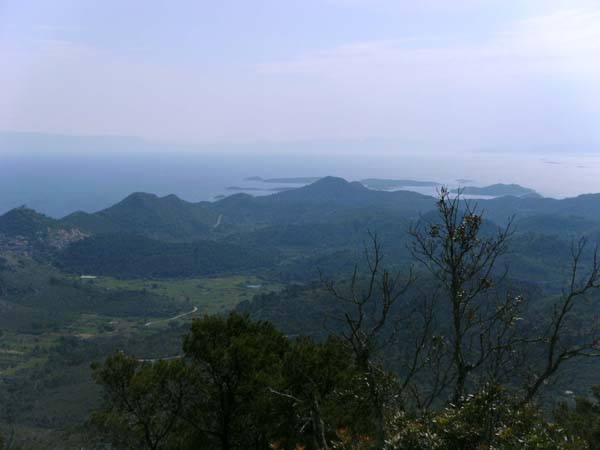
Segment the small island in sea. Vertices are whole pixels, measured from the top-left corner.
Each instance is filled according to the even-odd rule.
[[[472,196],[499,197],[506,196],[511,196],[523,198],[541,198],[542,196],[534,190],[517,184],[506,184],[499,183],[482,187],[469,185],[451,190],[452,193],[458,193],[460,189],[461,194]],[[304,185],[311,184],[321,179],[320,177],[293,177],[263,178],[259,176],[244,177],[244,181],[251,181],[258,182],[259,186],[230,186],[226,189],[230,191],[247,192],[281,192],[296,188],[298,186],[284,186],[272,187],[260,186],[261,183],[276,183],[283,184]],[[402,179],[369,178],[359,180],[358,182],[368,189],[382,191],[403,190],[411,190],[411,188],[437,188],[443,185],[442,183],[426,180]],[[455,180],[461,184],[474,181],[467,179],[460,179]]]
[[[270,183],[293,184],[310,184],[316,182],[323,177],[299,177],[277,178],[264,178],[257,176],[248,177],[244,178],[245,181],[257,181],[265,183]]]
[[[399,179],[386,179],[370,178],[368,179],[359,180],[361,184],[370,189],[377,190],[388,190],[399,189],[407,187],[436,187],[441,185],[439,183],[432,181],[409,180]]]
[[[370,189],[377,190],[391,190],[409,187],[436,187],[441,185],[440,183],[432,181],[411,180],[403,179],[389,179],[369,178],[358,181],[364,186]],[[264,183],[295,184],[311,184],[321,179],[321,177],[298,177],[276,178],[264,178],[257,176],[253,176],[244,178],[245,181],[252,181]],[[243,189],[245,190],[264,190],[266,189],[257,188],[253,188]],[[235,190],[243,190],[234,185]]]
[[[272,192],[281,192],[293,189],[295,188],[290,187],[274,187],[270,188],[252,187],[230,186],[225,189],[232,191],[258,191],[263,192],[267,191]]]
[[[458,189],[453,189],[452,192],[456,193],[460,192],[465,195],[478,195],[496,197],[506,196],[525,197],[529,198],[534,197],[540,198],[542,196],[533,189],[521,186],[517,184],[503,184],[499,183],[483,187],[468,186]]]

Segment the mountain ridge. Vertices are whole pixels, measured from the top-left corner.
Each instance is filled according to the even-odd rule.
[[[508,196],[521,197],[519,198],[530,197],[542,198],[542,196],[534,190],[517,184],[511,184],[498,183],[482,187],[468,186],[451,190],[452,193],[459,193],[466,195],[480,195],[497,197]]]
[[[350,217],[359,210],[371,215],[386,214],[413,220],[435,207],[433,197],[410,191],[379,191],[370,189],[358,182],[350,182],[342,178],[329,176],[303,187],[259,197],[238,193],[217,201],[192,203],[171,194],[161,197],[151,193],[135,192],[109,207],[94,213],[76,212],[61,219],[54,219],[27,209],[16,208],[0,216],[0,233],[6,233],[11,223],[12,229],[39,230],[47,228],[78,229],[85,233],[97,234],[108,233],[138,233],[152,238],[175,241],[213,238],[215,224],[219,222],[219,233],[224,227],[257,226],[264,224],[320,222],[337,218]],[[554,215],[579,217],[594,222],[600,222],[600,194],[584,194],[576,197],[560,199],[509,196],[474,201],[483,209],[490,220],[501,223],[515,214],[518,218]]]

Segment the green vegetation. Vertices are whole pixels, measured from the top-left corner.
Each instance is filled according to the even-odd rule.
[[[216,223],[218,214],[210,210],[201,203],[192,203],[184,201],[173,195],[160,198],[153,194],[135,193],[113,206],[93,214],[80,213],[72,214],[61,221],[70,227],[77,227],[95,233],[129,233],[143,231],[144,235],[153,238],[172,240],[205,237]]]
[[[224,242],[207,241],[199,241],[191,243],[172,243],[150,239],[140,235],[102,234],[74,243],[57,255],[56,264],[62,269],[71,273],[100,275],[127,278],[147,278],[189,277],[255,269],[276,264],[280,255],[274,250],[262,250],[257,247],[251,247],[243,244],[237,245]]]
[[[120,353],[110,357],[102,364],[94,364],[94,378],[104,388],[105,405],[91,416],[96,442],[111,442],[116,448],[175,449],[209,448],[234,450],[251,448],[308,449],[332,448],[353,450],[379,448],[373,438],[374,411],[369,393],[371,386],[349,348],[340,340],[333,337],[319,344],[309,339],[288,340],[267,322],[252,322],[242,316],[232,315],[226,318],[208,317],[193,322],[183,346],[186,358],[146,363]],[[506,450],[571,450],[594,449],[600,444],[600,418],[598,409],[588,400],[578,399],[575,409],[561,403],[551,418],[532,404],[525,403],[498,385],[485,385],[473,394],[443,408],[429,411],[419,411],[406,406],[400,398],[385,404],[385,448],[404,450],[443,450],[492,448]],[[394,374],[382,372],[377,385],[394,386]]]
[[[223,277],[172,279],[134,279],[126,280],[102,277],[92,282],[97,286],[108,289],[151,292],[178,301],[185,301],[198,308],[201,314],[216,314],[231,309],[241,302],[250,300],[256,295],[263,292],[277,292],[280,288],[280,284],[272,282],[253,276],[229,276]]]
[[[270,444],[289,449],[306,440],[327,445],[342,421],[334,418],[338,414],[348,418],[353,414],[347,407],[361,404],[356,398],[358,378],[339,341],[333,339],[319,345],[309,340],[289,341],[268,322],[251,322],[241,316],[231,315],[227,318],[208,317],[193,322],[183,346],[187,358],[146,364],[121,354],[110,357],[105,364],[94,366],[96,380],[106,389],[107,408],[95,414],[92,420],[101,434],[101,439],[107,439],[124,448],[195,448],[200,441],[208,448],[238,449],[247,448],[268,448]],[[341,404],[346,399],[346,413]],[[343,387],[346,392],[337,391]]]
[[[230,448],[349,448],[377,448],[385,438],[397,449],[504,448],[594,448],[598,413],[589,387],[598,384],[596,359],[579,360],[578,356],[595,353],[593,325],[598,297],[595,281],[582,295],[569,290],[570,264],[578,254],[577,282],[594,273],[593,246],[600,242],[600,197],[592,195],[563,200],[505,197],[479,202],[485,220],[466,202],[443,197],[454,218],[445,221],[434,199],[417,193],[376,191],[329,176],[308,186],[259,198],[238,194],[213,203],[188,203],[175,198],[135,194],[114,207],[95,214],[78,213],[59,221],[22,208],[0,218],[0,433],[28,449],[95,447],[88,440],[114,441],[116,448],[148,445],[130,414],[112,400],[102,404],[102,393],[109,394],[114,379],[127,380],[144,409],[153,424],[163,426],[171,416],[176,422],[155,448],[192,448],[183,444],[206,442],[209,448],[221,448],[224,434],[229,435]],[[469,248],[455,265],[455,283],[424,262],[438,256],[452,242],[455,256]],[[516,215],[488,273],[477,269],[477,256],[494,247],[499,225]],[[384,256],[377,268],[372,296],[367,295],[373,260],[363,261],[365,240],[370,251],[369,229]],[[159,386],[179,387],[186,388],[185,417],[173,413],[177,391],[160,391]],[[225,394],[233,396],[234,418],[224,432],[225,410],[215,400]],[[100,436],[91,436],[85,422],[95,410]],[[449,376],[440,389],[430,389],[441,366]],[[223,380],[239,380],[233,391],[220,391]],[[97,386],[92,379],[91,362],[107,361],[116,365],[96,364]],[[560,332],[553,350],[548,347],[553,327]],[[415,342],[423,342],[423,349],[414,359]],[[358,306],[362,301],[366,319],[361,321]],[[421,237],[421,254],[411,243]],[[207,363],[219,371],[208,377]],[[526,352],[513,338],[528,342]],[[562,319],[555,314],[567,305]],[[215,335],[214,348],[205,345]],[[580,433],[582,422],[590,433]],[[492,363],[502,366],[501,376]]]
[[[54,220],[46,216],[25,207],[20,207],[10,211],[0,217],[0,234],[8,235],[35,236],[39,233],[46,233],[48,228],[52,228],[57,226]]]
[[[65,274],[48,265],[23,256],[6,255],[0,275],[0,336],[0,430],[14,433],[16,441],[26,448],[46,449],[51,441],[59,448],[65,442],[55,432],[68,429],[73,448],[80,448],[83,437],[75,428],[84,423],[91,411],[100,406],[100,391],[93,383],[89,366],[93,360],[102,359],[118,349],[128,350],[148,359],[177,355],[183,326],[194,316],[225,312],[258,293],[278,289],[279,285],[254,276],[223,276],[216,278],[164,279],[151,280],[137,279],[122,280],[111,278],[82,279]]]
[[[314,302],[322,314],[338,319],[336,330],[319,343],[306,337],[306,330],[289,340],[268,321],[253,322],[247,316],[209,317],[195,321],[184,340],[182,357],[148,365],[119,353],[94,368],[97,382],[104,387],[106,406],[92,418],[103,438],[122,448],[175,449],[197,448],[198,443],[214,449],[274,448],[423,449],[572,449],[595,448],[596,434],[578,431],[572,424],[585,419],[595,428],[600,419],[593,407],[578,406],[573,412],[563,404],[557,418],[569,427],[556,426],[537,404],[540,394],[566,364],[596,355],[600,340],[594,333],[594,321],[581,318],[588,295],[600,288],[600,264],[596,251],[588,261],[584,239],[571,247],[570,279],[560,296],[550,299],[552,313],[543,318],[524,308],[525,297],[513,294],[514,287],[504,283],[505,275],[496,268],[513,234],[511,222],[491,233],[476,208],[468,204],[462,210],[460,198],[451,198],[448,190],[442,189],[436,205],[437,213],[410,228],[410,253],[424,271],[396,275],[383,266],[383,248],[376,234],[370,234],[372,247],[366,251],[366,275],[356,268],[349,282],[321,280],[335,308],[324,309],[321,301]],[[429,274],[426,286],[415,287],[418,277]],[[273,295],[256,300],[260,303],[272,300]],[[252,312],[254,302],[245,305]]]

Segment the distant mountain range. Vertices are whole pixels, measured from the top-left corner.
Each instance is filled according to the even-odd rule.
[[[341,178],[326,177],[306,186],[261,197],[254,197],[247,194],[235,194],[214,202],[187,202],[174,195],[162,197],[147,193],[134,193],[115,205],[95,213],[76,212],[58,220],[47,217],[25,208],[18,208],[0,216],[0,233],[7,236],[36,234],[42,230],[77,229],[86,234],[137,233],[148,237],[170,241],[185,241],[212,237],[244,228],[270,224],[322,222],[350,217],[358,211],[375,215],[390,215],[412,221],[435,207],[432,197],[408,191],[380,191],[367,188],[360,182],[349,182]],[[522,194],[476,201],[486,212],[486,218],[500,223],[513,214],[519,219],[541,216],[547,223],[549,217],[573,218],[595,222],[600,221],[600,194],[589,194],[560,200],[540,197],[531,194],[531,190],[514,185],[496,185],[487,188],[482,192],[507,192]]]
[[[468,186],[460,188],[461,192],[466,195],[495,197],[506,196],[514,196],[518,197],[531,196],[542,197],[535,190],[521,186],[517,184],[503,184],[499,183],[484,187]],[[368,178],[359,180],[359,183],[368,188],[374,190],[396,190],[427,187],[432,188],[443,186],[440,182],[406,179],[394,179]],[[279,178],[263,178],[258,176],[246,177],[246,181],[277,184],[292,184],[305,185],[314,183],[320,180],[320,177],[301,177]],[[259,191],[282,191],[292,188],[284,187],[272,188],[231,186],[227,190],[248,191],[246,192]],[[459,189],[452,189],[452,193],[458,193]],[[461,180],[458,182],[469,182],[472,180]]]

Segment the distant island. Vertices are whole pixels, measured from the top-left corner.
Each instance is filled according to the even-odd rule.
[[[265,179],[261,177],[257,176],[248,177],[244,178],[245,181],[258,181],[266,183],[272,183],[295,184],[310,184],[316,182],[323,177],[301,177],[279,178],[267,178]]]
[[[532,189],[521,186],[517,184],[495,184],[483,187],[467,186],[463,188],[459,188],[461,193],[467,195],[478,195],[498,197],[504,196],[527,197],[534,197],[538,198],[543,197],[538,193]],[[458,193],[459,189],[453,189],[452,193]]]
[[[465,195],[497,197],[507,196],[524,197],[534,197],[541,198],[542,196],[534,190],[517,184],[505,184],[500,183],[482,187],[472,186],[467,186],[460,188],[461,193]],[[358,181],[358,183],[371,190],[382,191],[388,191],[415,188],[436,188],[442,186],[440,182],[424,180],[402,179],[369,178]],[[253,181],[263,183],[270,183],[308,185],[316,182],[322,179],[321,177],[294,177],[272,178],[264,178],[257,176],[244,178],[245,181]],[[243,192],[260,191],[283,192],[294,188],[283,186],[270,188],[255,186],[229,186],[226,190]],[[464,182],[473,182],[473,180],[463,179],[455,180],[461,184]],[[458,193],[459,189],[451,189],[451,193]]]
[[[225,189],[232,191],[260,191],[281,192],[293,189],[295,188],[290,187],[278,187],[268,188],[252,187],[230,186]]]
[[[384,190],[399,189],[405,187],[435,187],[440,186],[440,183],[429,181],[410,180],[396,179],[386,179],[371,178],[367,179],[364,179],[360,181],[361,184],[370,189],[379,190]]]
[[[389,179],[369,178],[358,181],[365,187],[374,190],[391,190],[412,187],[437,187],[442,184],[432,181],[411,180],[401,179]],[[257,176],[245,177],[244,181],[252,181],[264,183],[293,184],[302,184],[304,185],[311,184],[323,178],[321,177],[295,177],[273,178],[264,178]],[[226,188],[230,190],[260,191],[269,190],[256,187],[243,188],[236,186]],[[280,191],[287,188],[277,188],[272,191]]]

